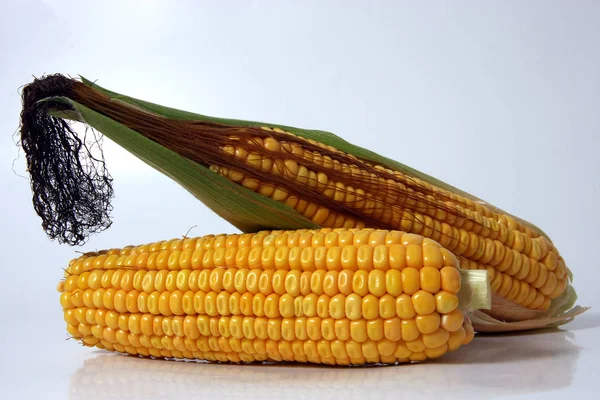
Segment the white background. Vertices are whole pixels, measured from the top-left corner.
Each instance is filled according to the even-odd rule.
[[[93,237],[82,250],[48,241],[32,208],[22,153],[14,144],[20,109],[19,87],[46,73],[80,74],[111,90],[166,105],[215,116],[266,121],[332,131],[351,141],[440,178],[542,227],[552,238],[573,271],[581,305],[599,306],[600,173],[600,1],[455,1],[409,2],[303,1],[64,1],[2,0],[0,11],[0,230],[2,281],[0,288],[0,398],[62,399],[125,398],[287,397],[292,398],[397,398],[403,394],[440,398],[513,395],[517,397],[582,396],[597,385],[594,372],[600,356],[598,343],[600,316],[594,309],[560,330],[545,334],[477,337],[473,344],[437,362],[389,368],[336,369],[313,367],[194,365],[108,356],[67,341],[55,287],[68,260],[79,252],[182,236],[194,225],[193,235],[236,231],[177,185],[108,142],[105,147],[107,165],[114,178],[115,197],[112,229]]]

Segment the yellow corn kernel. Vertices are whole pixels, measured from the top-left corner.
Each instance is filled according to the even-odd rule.
[[[406,341],[410,341],[416,339],[420,334],[418,328],[414,319],[410,319],[408,320],[402,320],[401,325],[401,333],[402,339]]]
[[[420,315],[415,318],[417,328],[420,332],[424,334],[428,334],[434,332],[440,326],[441,320],[440,315],[436,312],[426,315]]]
[[[422,289],[430,293],[436,293],[440,290],[441,282],[441,275],[440,271],[436,268],[432,267],[424,267],[419,271],[420,275],[420,279],[421,289]]]
[[[379,303],[377,298],[370,294],[362,298],[362,316],[367,319],[373,319],[379,317]]]
[[[369,292],[373,295],[377,297],[381,297],[382,295],[386,293],[386,275],[384,271],[376,269],[369,272],[368,279],[368,284],[367,282]]]
[[[461,283],[460,277],[459,273],[457,269],[453,267],[443,267],[440,271],[441,289],[450,293],[457,294],[460,289]]]
[[[449,338],[449,332],[439,327],[438,329],[431,333],[427,334],[423,334],[422,338],[424,343],[425,347],[430,348],[436,348],[446,344]]]
[[[449,313],[442,315],[440,324],[442,328],[449,332],[455,332],[463,326],[464,320],[464,315],[462,311],[456,309]]]
[[[352,284],[353,292],[360,296],[364,296],[368,294],[368,282],[369,272],[360,270],[353,273],[353,282]]]
[[[417,292],[420,288],[420,280],[419,271],[414,268],[406,268],[401,271],[402,283],[403,291],[408,295],[412,295]]]
[[[412,298],[406,294],[404,294],[396,298],[396,310],[397,316],[401,319],[409,319],[413,318],[416,314],[416,312],[413,305]]]
[[[402,275],[400,271],[396,270],[391,270],[391,269],[385,272],[385,291],[392,296],[396,297],[402,294],[403,291],[402,286]]]

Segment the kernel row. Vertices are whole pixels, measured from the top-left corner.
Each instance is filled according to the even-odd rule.
[[[351,340],[339,340],[313,339],[286,341],[259,338],[251,339],[245,339],[218,337],[213,336],[201,337],[195,340],[187,340],[177,337],[158,335],[149,336],[145,335],[125,334],[118,335],[106,330],[97,332],[98,336],[89,337],[83,340],[87,345],[93,345],[99,342],[107,349],[117,349],[121,346],[127,347],[174,351],[183,353],[190,352],[218,352],[255,355],[267,355],[269,359],[278,361],[287,360],[295,356],[315,362],[311,360],[317,357],[344,360],[347,364],[350,358],[361,362],[351,362],[360,364],[378,362],[375,358],[386,357],[383,362],[395,363],[391,356],[401,359],[410,359],[413,353],[426,353],[428,358],[435,358],[442,355],[449,350],[454,350],[472,339],[463,329],[447,336],[445,341],[428,342],[420,339],[409,341],[392,341],[385,339],[358,342]]]
[[[412,266],[416,264],[440,268],[445,265],[456,265],[456,261],[450,252],[441,247],[437,242],[417,235],[394,231],[379,231],[365,229],[334,231],[326,233],[321,231],[293,232],[281,235],[269,234],[255,234],[253,238],[258,238],[263,245],[247,247],[225,246],[201,246],[171,250],[149,251],[134,251],[127,247],[123,249],[117,255],[113,250],[97,253],[90,253],[72,261],[67,270],[68,274],[78,275],[85,271],[126,267],[146,269],[197,269],[219,267],[262,267],[266,269],[294,269],[303,270],[326,269],[402,269],[405,265]],[[281,245],[284,241],[297,236],[298,245],[292,246]],[[231,236],[222,235],[223,240],[227,241]],[[149,250],[142,245],[142,250]]]
[[[130,332],[135,334],[176,336],[195,339],[201,336],[219,336],[251,339],[256,338],[279,340],[310,339],[317,340],[324,338],[330,340],[336,339],[346,340],[351,339],[360,342],[370,339],[377,340],[384,338],[395,341],[400,339],[411,341],[421,337],[443,337],[466,326],[463,314],[459,311],[440,317],[437,313],[406,320],[397,318],[369,320],[355,320],[312,317],[285,318],[243,317],[238,316],[228,317],[210,317],[205,315],[180,317],[165,317],[146,314],[120,314],[112,312],[102,312],[77,309],[74,313],[65,313],[65,320],[68,325],[68,331],[73,337],[98,336],[98,331],[117,332]]]
[[[427,315],[433,313],[448,314],[457,309],[459,301],[457,295],[444,291],[440,291],[434,295],[423,290],[419,290],[411,296],[404,294],[396,297],[386,294],[379,298],[369,294],[362,297],[355,293],[348,295],[338,294],[332,297],[325,294],[318,296],[314,293],[304,296],[293,297],[286,293],[280,296],[274,292],[267,296],[262,294],[218,292],[188,291],[160,292],[156,291],[151,293],[110,289],[99,289],[95,291],[89,289],[85,291],[65,292],[61,295],[61,304],[66,311],[70,313],[77,308],[112,310],[122,313],[148,313],[162,316],[205,314],[209,316],[226,316],[230,315],[263,316],[270,318],[284,317],[319,316],[323,318],[331,317],[335,319],[347,318],[353,320],[362,318],[369,319],[398,317],[406,319],[419,315]]]
[[[64,283],[64,291],[70,292],[105,289],[130,291],[134,290],[147,293],[169,291],[211,291],[243,294],[247,292],[254,294],[261,293],[266,296],[273,293],[280,295],[288,294],[294,296],[311,294],[334,296],[338,294],[349,295],[353,293],[364,296],[370,293],[378,298],[386,294],[397,296],[403,293],[412,295],[421,289],[433,294],[441,290],[456,294],[460,289],[461,282],[458,270],[453,267],[444,267],[439,270],[433,267],[424,267],[419,270],[408,266],[402,270],[342,271],[332,271],[318,270],[313,272],[261,270],[257,269],[219,268],[208,270],[153,271],[120,269],[112,270],[97,270],[67,277]]]
[[[354,357],[337,358],[332,355],[328,357],[322,357],[318,351],[328,354],[326,344],[308,342],[301,347],[297,346],[291,350],[286,344],[272,343],[268,341],[264,343],[257,343],[258,351],[265,351],[261,353],[256,352],[252,354],[245,353],[217,351],[190,351],[170,350],[165,347],[160,349],[153,347],[143,347],[125,346],[119,343],[111,343],[103,339],[95,345],[103,349],[147,357],[185,359],[199,359],[217,362],[248,363],[270,361],[292,361],[331,365],[391,364],[422,361],[439,357],[447,351],[448,347],[436,349],[426,349],[421,352],[411,352],[407,358],[399,358],[394,354],[387,356],[378,354],[374,354],[367,358],[362,355],[363,349],[350,344],[350,349],[361,356]],[[368,352],[378,350],[376,345],[368,347],[364,350]],[[334,350],[341,352],[341,346],[333,345]],[[406,351],[400,349],[399,354]]]

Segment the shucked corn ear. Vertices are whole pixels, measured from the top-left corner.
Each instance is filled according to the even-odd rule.
[[[350,364],[410,362],[439,357],[470,342],[473,337],[472,325],[459,306],[461,278],[456,257],[433,240],[397,231],[324,229],[235,235],[221,235],[171,240],[86,254],[72,261],[66,271],[65,280],[58,285],[68,333],[86,345],[144,356],[242,362],[265,361],[291,361],[345,365]],[[475,295],[485,304],[486,277]]]
[[[73,244],[81,243],[91,233],[110,225],[108,214],[112,190],[102,162],[71,143],[77,139],[64,119],[72,119],[84,122],[100,131],[146,162],[173,178],[220,215],[246,233],[263,229],[291,229],[327,227],[396,229],[418,234],[435,240],[457,255],[463,269],[487,270],[495,296],[491,316],[510,321],[536,321],[515,325],[502,325],[501,329],[533,328],[568,321],[584,309],[572,307],[577,297],[570,283],[570,272],[555,246],[540,229],[451,186],[399,163],[350,144],[330,133],[245,121],[212,118],[163,107],[105,90],[86,80],[81,82],[56,75],[36,80],[23,90],[22,143],[26,153],[34,191],[34,204],[49,236]],[[500,321],[476,314],[483,325],[501,325]]]

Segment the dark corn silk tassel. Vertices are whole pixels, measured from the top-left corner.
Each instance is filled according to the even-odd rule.
[[[74,81],[61,75],[53,75],[40,79],[36,79],[23,89],[23,110],[21,114],[21,144],[25,152],[33,195],[33,204],[35,210],[42,220],[42,226],[50,238],[71,245],[83,244],[90,234],[104,230],[111,225],[109,214],[112,209],[110,202],[113,196],[112,179],[105,167],[102,151],[98,145],[100,159],[92,155],[90,147],[78,137],[66,120],[48,114],[50,109],[58,110],[69,108],[57,98],[73,96]]]

